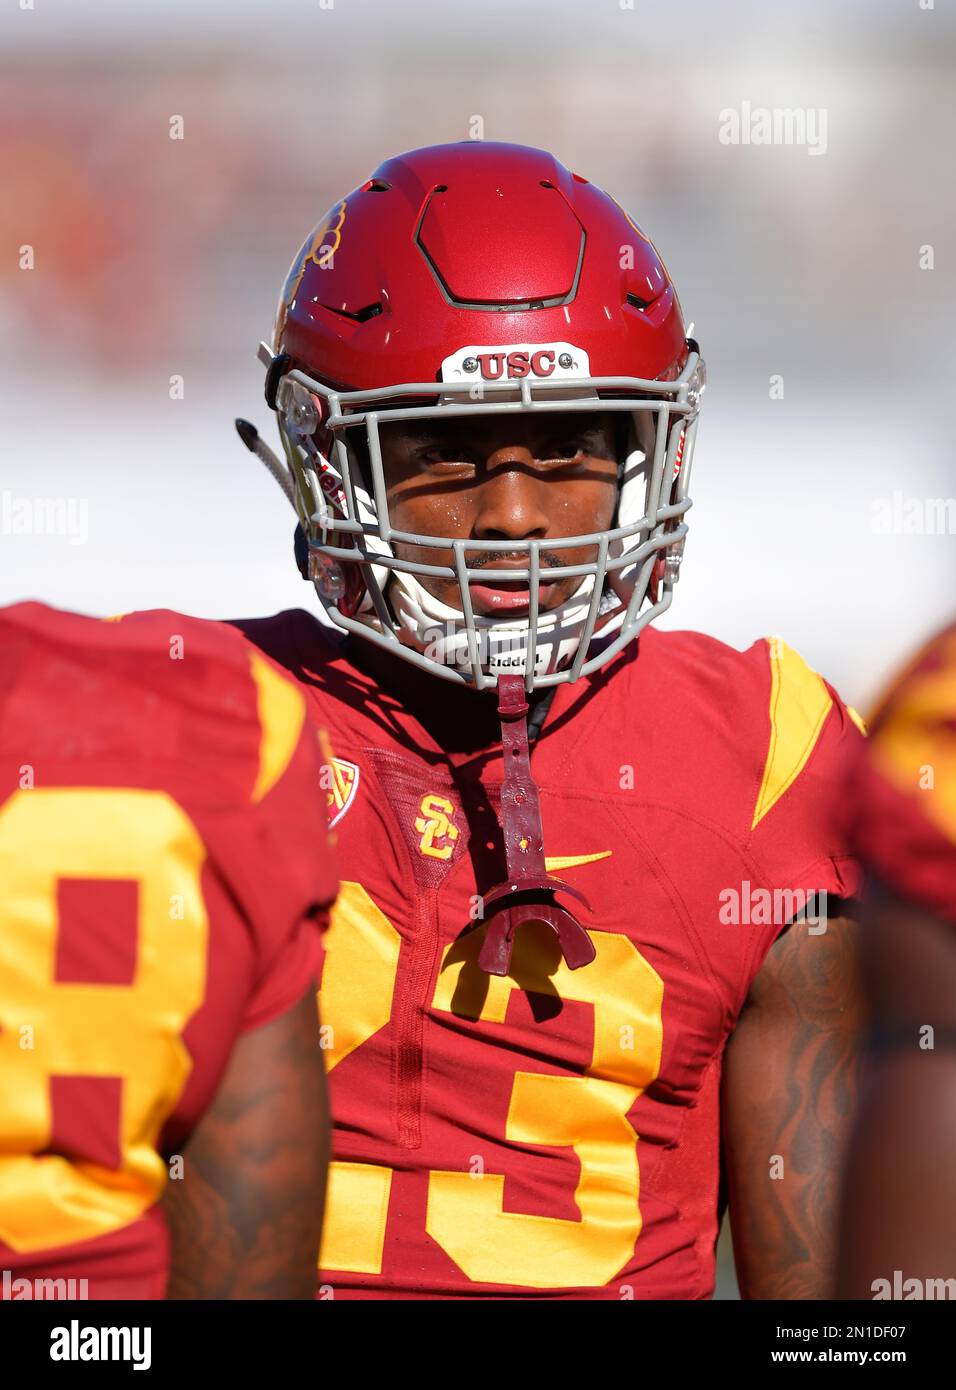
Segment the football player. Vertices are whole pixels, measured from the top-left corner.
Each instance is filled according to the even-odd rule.
[[[336,890],[319,787],[321,758],[301,690],[226,627],[160,611],[106,623],[30,603],[0,611],[0,1296],[8,1298],[312,1297],[322,1213],[328,1122],[315,993],[328,907]],[[159,1200],[171,1190],[172,1243]]]
[[[648,237],[611,197],[546,153],[516,145],[464,142],[396,156],[331,208],[297,255],[282,293],[272,347],[260,349],[287,459],[281,463],[247,421],[236,422],[247,445],[267,462],[299,510],[298,557],[325,610],[322,623],[301,610],[240,626],[293,674],[336,745],[329,790],[344,882],[330,930],[320,998],[335,1039],[329,1057],[335,1130],[320,1285],[327,1298],[707,1298],[713,1291],[724,1150],[740,1284],[746,1297],[813,1298],[831,1290],[837,1182],[855,1072],[854,936],[839,906],[856,888],[857,870],[830,818],[846,750],[861,736],[835,692],[779,639],[758,641],[744,654],[696,633],[660,633],[647,624],[669,606],[684,548],[690,470],[705,370],[664,264]],[[728,563],[742,563],[743,535],[728,546]]]
[[[953,1298],[956,1287],[956,953],[956,629],[954,624],[928,644],[881,702],[864,755],[855,759],[848,791],[856,847],[872,878],[865,905],[863,959],[870,1016],[866,1052],[868,1068],[846,1174],[839,1291],[844,1298]]]

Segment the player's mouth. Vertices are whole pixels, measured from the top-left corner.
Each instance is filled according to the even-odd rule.
[[[530,612],[530,585],[525,581],[501,581],[493,586],[470,581],[469,590],[474,611],[484,616],[522,616]],[[545,610],[554,585],[558,582],[558,576],[539,582],[538,591],[539,610]],[[507,568],[505,564],[498,563],[498,568]]]

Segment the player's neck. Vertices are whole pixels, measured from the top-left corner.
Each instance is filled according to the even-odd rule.
[[[472,686],[450,682],[432,674],[362,638],[348,636],[345,643],[351,661],[374,679],[382,691],[392,696],[418,721],[443,751],[477,751],[501,742],[496,690],[477,691]],[[528,698],[531,710],[546,692],[537,690]]]

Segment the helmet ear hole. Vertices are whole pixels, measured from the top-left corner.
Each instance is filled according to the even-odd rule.
[[[294,551],[296,564],[302,578],[307,581],[309,580],[308,566],[309,556],[308,545],[301,524],[297,523],[294,534]]]

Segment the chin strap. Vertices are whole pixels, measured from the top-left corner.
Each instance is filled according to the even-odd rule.
[[[488,973],[502,976],[508,974],[515,932],[525,920],[545,921],[554,931],[569,969],[576,969],[592,961],[597,953],[588,933],[571,912],[554,902],[554,893],[561,890],[577,898],[590,911],[590,903],[580,891],[547,872],[544,856],[539,794],[531,772],[526,716],[528,712],[523,676],[510,674],[498,676],[498,705],[505,770],[501,794],[501,814],[505,844],[508,879],[483,896],[488,926],[477,964]]]

